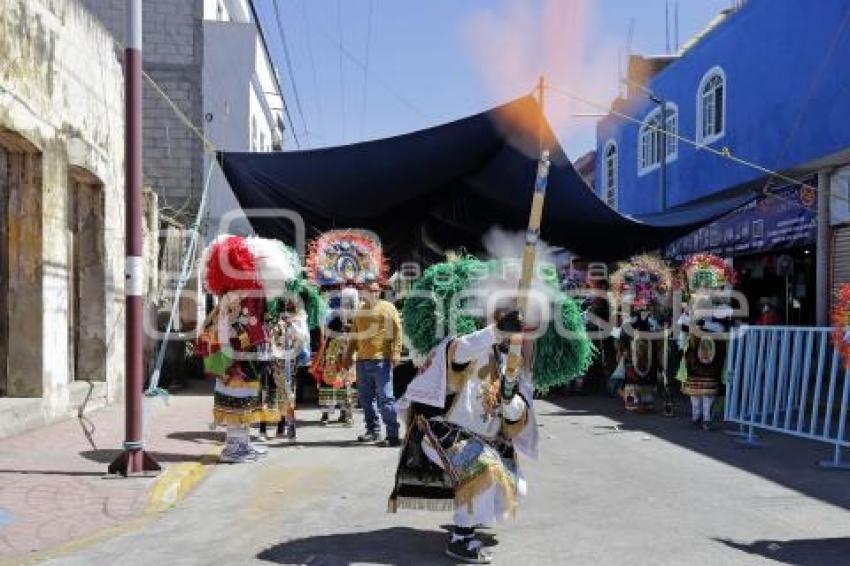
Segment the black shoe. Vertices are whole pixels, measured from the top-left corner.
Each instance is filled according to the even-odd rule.
[[[450,557],[472,564],[488,564],[492,562],[492,557],[484,550],[480,541],[476,537],[458,538],[452,537],[446,547],[445,554]]]
[[[377,443],[377,446],[384,447],[400,447],[402,443],[399,437],[388,437],[382,441]]]
[[[357,437],[357,441],[363,443],[371,443],[380,442],[381,438],[379,433],[372,432],[368,432]]]
[[[320,423],[323,426],[327,426],[329,423],[329,413],[327,412],[322,412]]]

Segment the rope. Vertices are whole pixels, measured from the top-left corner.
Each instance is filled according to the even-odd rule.
[[[665,127],[660,127],[601,104],[592,101],[582,96],[562,88],[550,84],[545,87],[558,94],[578,101],[622,119],[644,126],[651,130],[663,133],[695,148],[701,151],[705,151],[738,164],[758,171],[766,175],[770,175],[789,184],[802,184],[806,188],[817,192],[817,188],[780,172],[766,167],[733,154],[728,147],[716,148],[686,137],[675,132],[668,131]],[[764,196],[783,199],[773,193],[762,192]],[[831,195],[835,198],[849,199],[840,195]],[[788,199],[788,202],[802,207],[804,206]]]
[[[144,77],[154,89],[165,101],[173,110],[182,123],[200,139],[204,145],[204,151],[208,153],[215,153],[215,146],[191,120],[186,115],[177,105],[145,71],[141,71]]]
[[[156,361],[150,377],[150,383],[144,395],[151,397],[164,395],[167,399],[168,393],[165,389],[159,387],[162,366],[164,362],[166,349],[168,345],[179,306],[179,299],[193,271],[204,212],[213,169],[215,161],[210,159],[210,165],[207,173],[204,187],[195,221],[190,229],[191,235],[184,255],[180,273],[174,293],[168,323],[158,349]]]
[[[779,155],[777,161],[786,155],[787,151],[791,144],[791,142],[803,121],[806,111],[811,105],[811,100],[815,92],[816,87],[820,82],[822,78],[845,30],[850,22],[850,10],[849,8],[832,37],[829,47],[813,79],[810,83],[805,97],[800,109],[796,115],[795,120],[786,137]],[[772,179],[770,178],[766,180],[764,190],[766,191]]]

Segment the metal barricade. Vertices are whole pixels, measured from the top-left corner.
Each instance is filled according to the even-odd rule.
[[[727,360],[727,377],[724,420],[741,425],[745,444],[756,445],[755,428],[828,443],[834,447],[833,459],[819,463],[822,467],[850,469],[850,463],[842,461],[842,448],[850,448],[847,428],[850,405],[850,369],[845,367],[839,354],[831,342],[831,328],[824,327],[744,326],[734,329],[729,345]]]

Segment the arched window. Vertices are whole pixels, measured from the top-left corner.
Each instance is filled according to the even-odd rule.
[[[665,126],[663,132],[661,126],[662,119],[660,107],[649,113],[639,131],[638,148],[638,166],[639,174],[644,174],[660,166],[664,154],[662,140],[666,137],[666,159],[668,163],[676,159],[678,148],[677,140],[678,130],[678,109],[675,104],[667,103],[665,109]]]
[[[603,159],[603,196],[606,203],[611,207],[617,209],[618,185],[618,157],[617,146],[613,141],[609,141],[605,147]]]
[[[721,67],[714,67],[706,73],[700,83],[697,95],[697,125],[696,129],[698,142],[707,144],[723,136],[725,132],[726,86],[725,75]]]

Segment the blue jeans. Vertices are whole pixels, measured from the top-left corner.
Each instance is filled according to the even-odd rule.
[[[387,438],[399,438],[399,425],[394,404],[392,364],[389,360],[362,360],[356,362],[356,371],[357,387],[360,403],[364,410],[367,433],[380,433],[380,424],[377,413],[379,410],[386,429]]]

